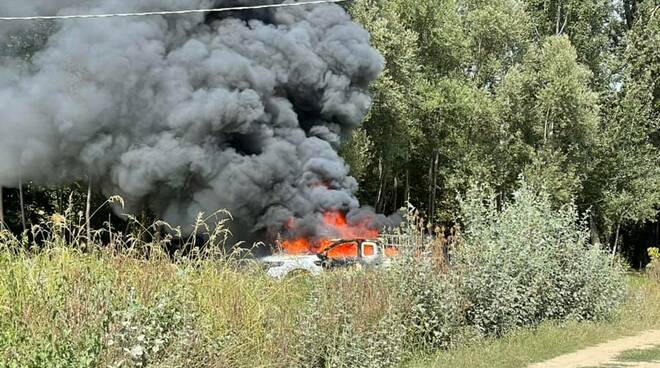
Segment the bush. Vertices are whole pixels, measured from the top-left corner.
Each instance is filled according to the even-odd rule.
[[[323,276],[321,282],[316,284],[307,306],[299,315],[295,340],[295,361],[293,366],[313,368],[334,367],[390,367],[399,365],[403,356],[403,343],[404,333],[396,306],[398,305],[391,283],[392,279],[387,273],[373,272],[349,271],[345,273],[333,273]]]
[[[203,366],[201,362],[207,361],[211,356],[205,354],[201,346],[205,345],[195,322],[197,317],[186,306],[182,299],[183,291],[169,290],[163,295],[156,296],[153,305],[145,305],[140,302],[132,289],[129,294],[128,306],[113,313],[103,340],[105,348],[101,359],[107,367],[115,368],[126,367],[146,367],[150,366],[165,367],[175,367],[184,362],[189,366]]]
[[[467,322],[483,333],[500,335],[518,326],[536,325],[544,320],[598,320],[608,318],[623,299],[624,291],[624,281],[622,269],[616,264],[612,266],[612,261],[600,247],[589,244],[586,224],[580,221],[573,205],[554,211],[547,195],[533,191],[523,183],[511,203],[506,203],[499,211],[492,196],[485,196],[477,189],[471,190],[466,199],[461,202],[463,222],[465,226],[464,239],[452,252],[452,268],[456,281],[456,286],[468,305],[466,313]]]
[[[416,351],[420,350],[425,351],[449,347],[454,337],[459,335],[464,324],[463,315],[463,303],[460,295],[452,284],[449,275],[438,271],[429,256],[417,257],[404,253],[402,260],[395,266],[396,285],[398,289],[399,305],[397,309],[401,316],[401,325],[405,332],[405,342],[408,350]]]
[[[656,247],[652,247],[647,250],[648,254],[650,258],[650,263],[646,267],[646,271],[649,277],[657,281],[660,281],[660,249]]]

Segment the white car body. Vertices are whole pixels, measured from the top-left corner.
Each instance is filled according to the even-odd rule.
[[[278,254],[262,258],[259,260],[268,267],[267,272],[268,276],[279,279],[284,277],[294,270],[303,270],[308,272],[313,275],[318,275],[324,270],[320,264],[320,258],[316,255],[299,255]]]

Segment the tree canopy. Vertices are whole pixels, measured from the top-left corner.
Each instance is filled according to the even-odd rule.
[[[351,14],[372,34],[372,42],[386,58],[386,72],[373,87],[375,103],[363,129],[348,146],[359,146],[363,151],[344,156],[352,167],[358,168],[363,199],[383,211],[394,211],[409,201],[425,211],[427,216],[441,222],[454,222],[459,197],[474,183],[491,187],[502,201],[511,196],[522,177],[530,185],[549,194],[557,207],[574,202],[591,220],[594,240],[613,247],[620,226],[634,226],[657,220],[660,203],[660,115],[658,78],[660,65],[660,11],[653,1],[563,0],[543,1],[533,0],[371,0],[354,3]]]

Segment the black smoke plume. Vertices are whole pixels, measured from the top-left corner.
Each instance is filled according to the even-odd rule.
[[[261,233],[282,228],[292,217],[308,224],[318,220],[320,214],[329,209],[363,213],[355,196],[357,183],[336,151],[338,143],[361,123],[371,104],[367,88],[383,69],[383,58],[369,43],[369,35],[338,5],[318,5],[243,12],[80,20],[20,22],[0,22],[0,185],[14,187],[19,179],[45,184],[59,184],[89,177],[106,195],[122,195],[132,208],[147,206],[171,224],[189,225],[200,211],[208,214],[222,208],[230,209],[243,233]],[[0,14],[6,16],[130,12],[248,5],[255,1],[150,0],[132,1],[106,0],[4,0],[0,2]],[[280,3],[272,0],[260,4]]]

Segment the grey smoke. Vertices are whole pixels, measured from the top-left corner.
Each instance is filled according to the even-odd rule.
[[[230,209],[244,231],[255,232],[280,229],[292,216],[312,224],[324,210],[335,209],[364,214],[355,195],[357,183],[336,151],[339,141],[360,125],[371,104],[367,88],[383,69],[383,58],[370,46],[368,33],[350,19],[339,5],[322,5],[209,16],[201,14],[180,16],[71,20],[56,22],[0,22],[0,185],[14,187],[20,178],[46,184],[57,184],[90,177],[105,195],[122,195],[133,208],[147,206],[173,224],[189,225],[199,212],[211,213],[222,208]],[[144,0],[137,2],[115,0],[2,0],[0,14],[10,16],[145,11],[254,4],[254,1]]]

